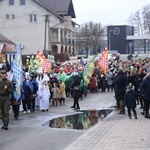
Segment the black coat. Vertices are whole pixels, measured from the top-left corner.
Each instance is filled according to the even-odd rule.
[[[114,84],[113,82],[114,86],[114,87],[116,99],[121,100],[125,99],[124,98],[124,97],[126,90],[126,78],[125,73],[121,72],[117,73],[119,74],[114,78]]]
[[[124,105],[128,107],[126,108],[135,108],[136,107],[136,103],[137,95],[134,91],[130,91],[126,93],[124,99]]]
[[[139,74],[136,76],[135,83],[136,84],[135,89],[136,87],[135,91],[139,91],[139,89],[140,85],[143,80],[143,78],[146,76],[144,75],[146,74],[143,73]]]
[[[81,76],[79,75],[75,75],[74,77],[73,75],[73,80],[71,86],[72,89],[74,89],[75,86],[79,86],[80,88]],[[80,89],[78,90],[73,90],[73,98],[74,97],[80,97]]]
[[[136,86],[136,81],[135,80],[137,76],[138,75],[129,75],[129,77],[127,79],[127,85],[130,83],[132,83],[132,85]]]
[[[150,78],[148,77],[147,77],[141,82],[140,87],[140,93],[143,98],[144,99],[150,101]]]

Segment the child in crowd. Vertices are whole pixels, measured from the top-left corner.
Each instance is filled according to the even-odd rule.
[[[137,95],[134,90],[136,88],[131,84],[133,83],[129,83],[129,86],[127,86],[127,89],[124,100],[125,100],[125,106],[127,106],[129,119],[131,119],[131,109],[133,111],[135,119],[137,119],[137,115],[136,111],[135,107],[136,109],[136,103]]]
[[[54,83],[54,87],[50,90],[53,92],[52,99],[52,104],[53,106],[57,106],[58,104],[58,98],[59,92],[59,88],[58,88],[56,83]]]

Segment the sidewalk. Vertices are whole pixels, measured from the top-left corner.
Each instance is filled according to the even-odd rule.
[[[150,120],[145,118],[144,117],[144,116],[140,114],[141,110],[140,110],[138,105],[136,109],[137,111],[138,120],[134,119],[134,115],[132,119],[128,119],[127,110],[125,115],[121,115],[116,111],[113,112],[103,120],[80,137],[73,143],[64,150],[150,150],[150,123],[149,125]]]

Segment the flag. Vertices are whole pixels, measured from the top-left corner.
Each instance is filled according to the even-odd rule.
[[[106,47],[99,59],[98,64],[99,67],[104,73],[106,75],[108,71],[108,47]]]
[[[36,73],[37,71],[37,67],[35,59],[33,54],[31,54],[30,59],[29,69],[29,73]]]
[[[49,60],[45,59],[43,62],[43,66],[44,72],[50,72],[51,68],[51,64]]]
[[[91,76],[92,76],[94,69],[94,63],[96,59],[97,55],[93,57],[87,64],[84,69],[83,76],[84,81],[86,84],[87,86],[89,84]]]
[[[16,83],[16,89],[17,90],[13,91],[13,95],[16,101],[20,100],[21,96],[21,88],[23,80],[23,76],[22,63],[22,57],[21,46],[19,43],[17,50],[17,54],[16,52],[15,58],[13,62],[13,72],[14,80]]]
[[[43,71],[45,72],[49,72],[51,69],[51,65],[50,61],[46,58],[44,54],[43,54],[38,51],[35,58],[35,61],[39,70],[42,68]]]

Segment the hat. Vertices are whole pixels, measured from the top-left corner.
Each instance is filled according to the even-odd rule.
[[[130,70],[133,71],[135,71],[135,67],[134,66],[130,66]]]
[[[120,72],[124,70],[122,69],[124,68],[120,67],[118,68],[118,72]]]
[[[60,80],[59,78],[59,82],[62,82],[61,78]]]
[[[62,71],[65,69],[62,67],[61,66],[59,70]]]
[[[129,83],[129,86],[127,86],[127,91],[134,91],[135,87],[131,84],[133,83]]]

